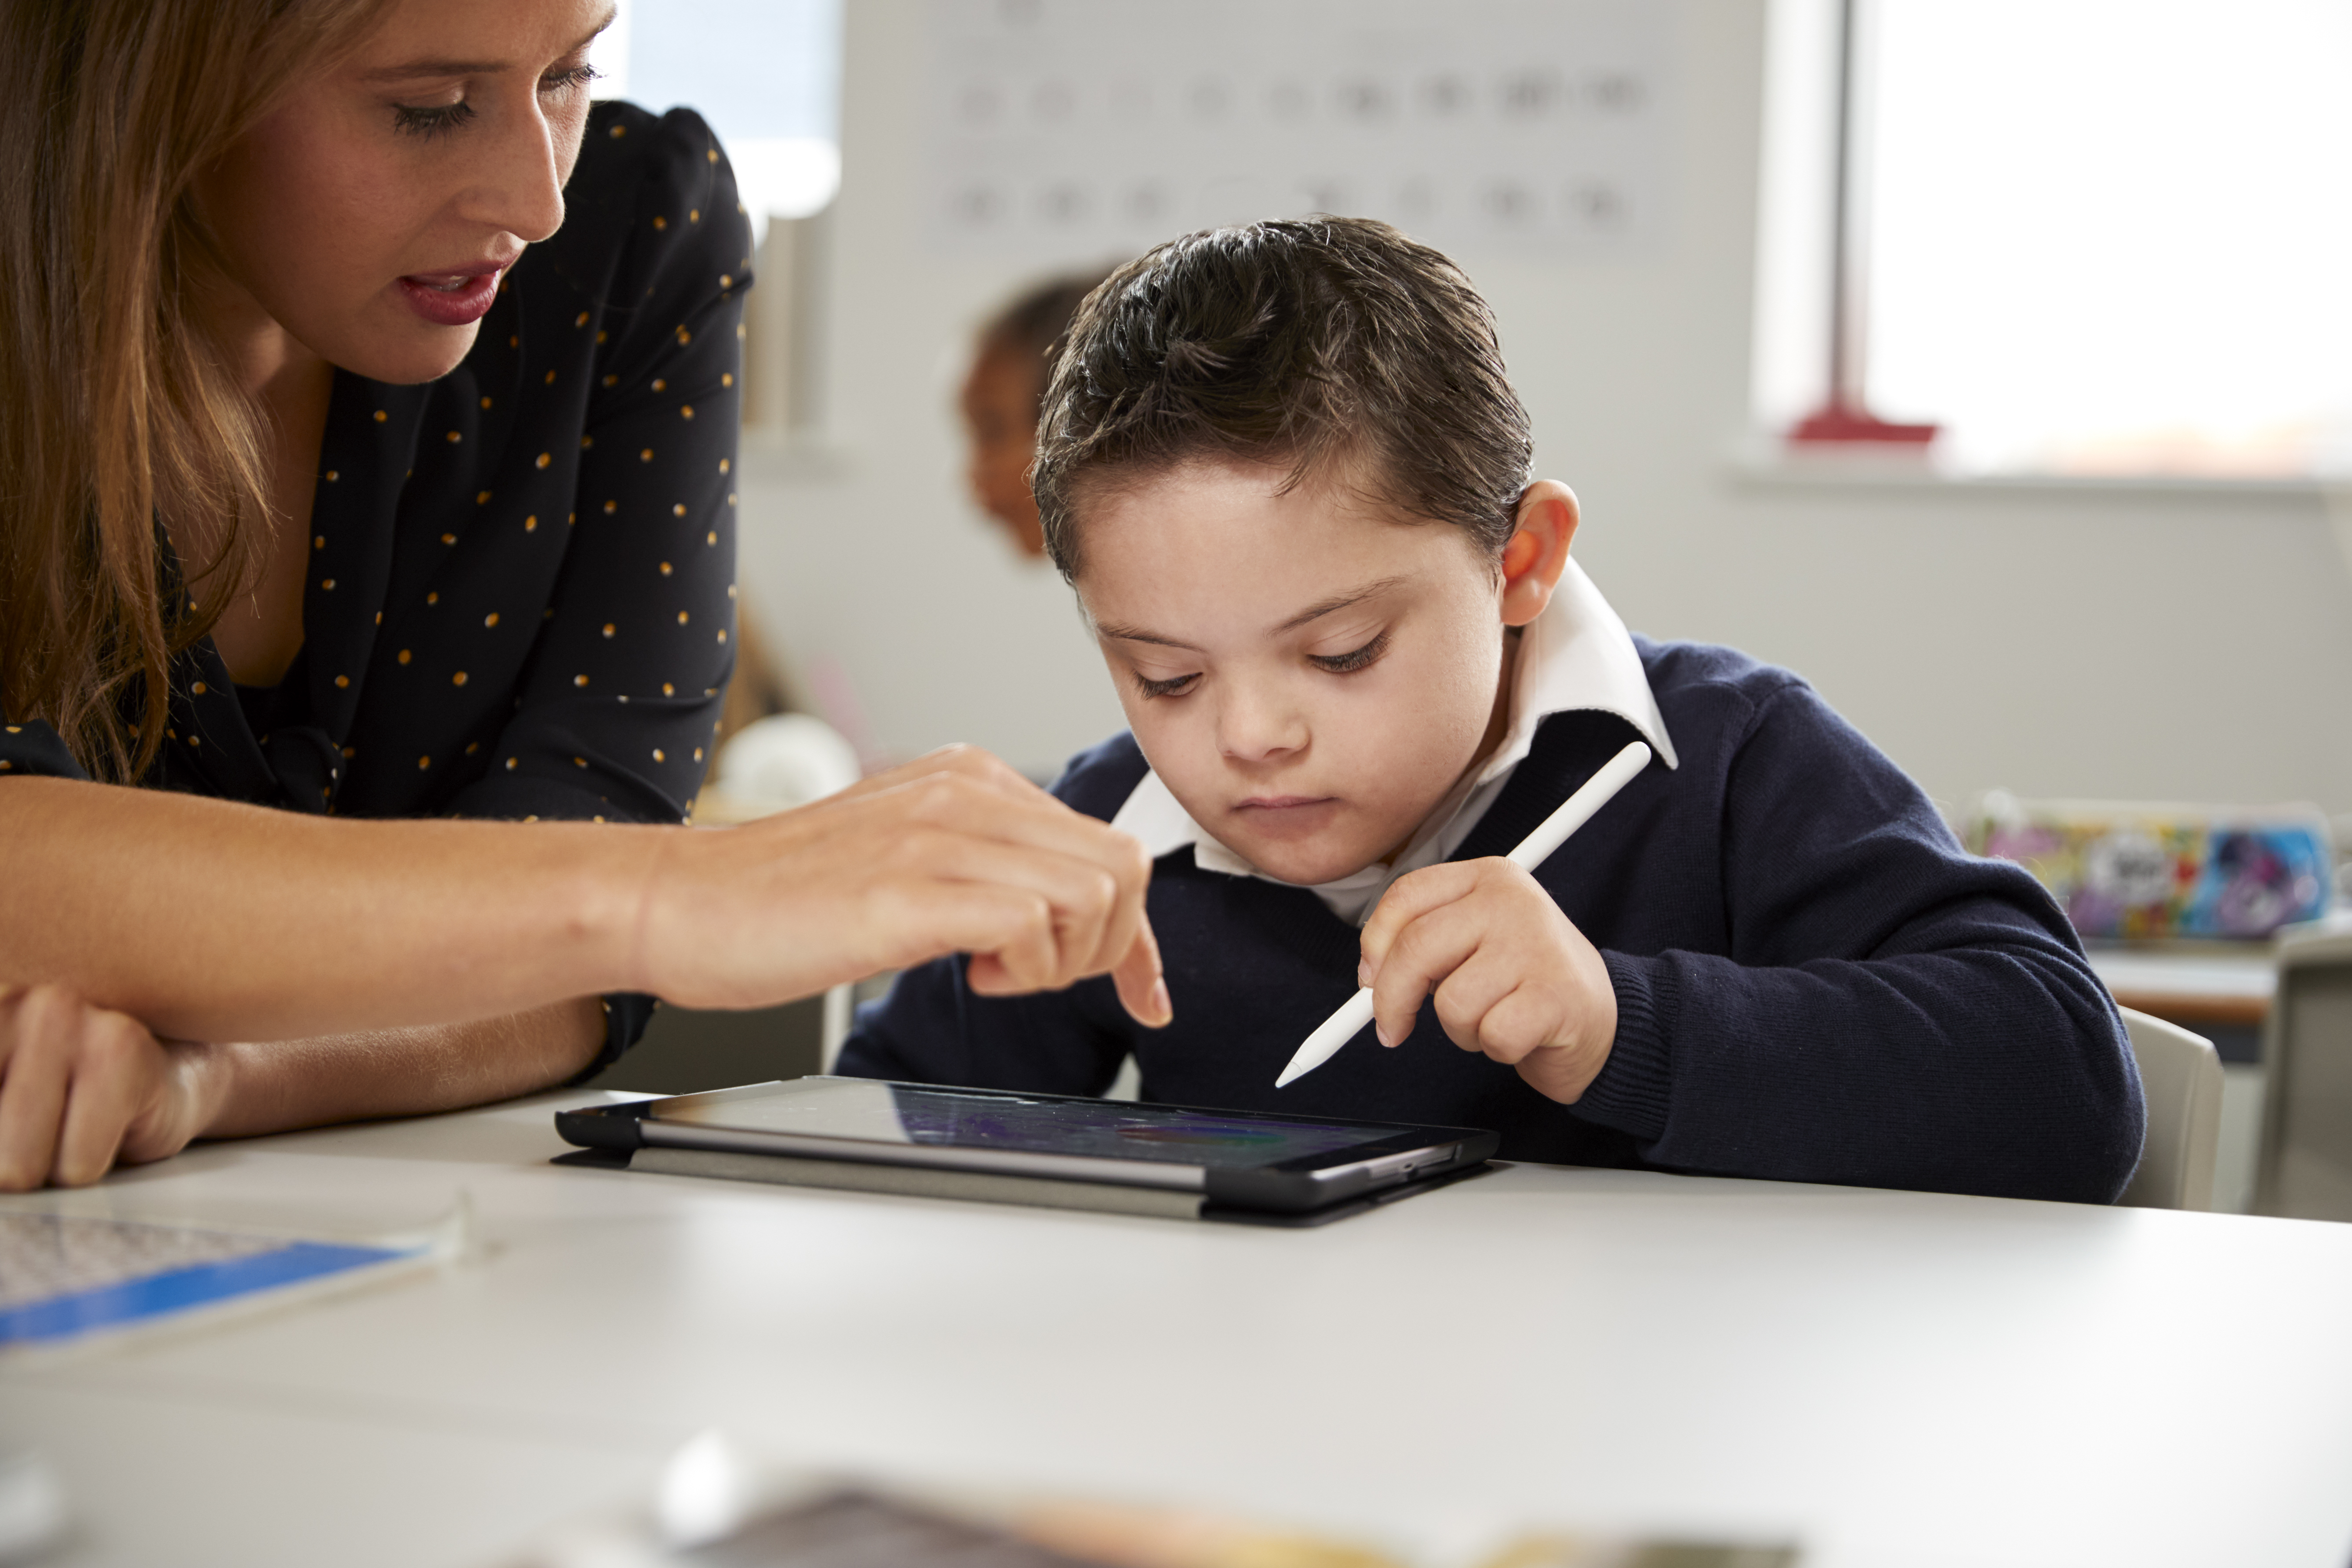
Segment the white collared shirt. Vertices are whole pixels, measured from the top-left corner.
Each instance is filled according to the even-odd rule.
[[[1579,710],[1610,711],[1631,722],[1670,769],[1679,763],[1628,629],[1573,558],[1570,559],[1547,610],[1526,627],[1519,638],[1508,728],[1500,744],[1474,774],[1460,781],[1429,815],[1393,864],[1375,862],[1346,877],[1308,887],[1336,915],[1360,926],[1394,879],[1451,857],[1501,794],[1519,762],[1528,755],[1538,723],[1553,713]],[[1154,771],[1148,772],[1113,818],[1111,826],[1136,837],[1153,858],[1190,845],[1201,868],[1276,882],[1199,826]]]

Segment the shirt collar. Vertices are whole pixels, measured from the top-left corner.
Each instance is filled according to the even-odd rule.
[[[1527,756],[1539,721],[1555,713],[1585,710],[1609,711],[1625,720],[1646,740],[1669,769],[1678,768],[1678,759],[1628,627],[1571,556],[1546,610],[1522,633],[1509,729],[1503,742],[1481,770],[1481,779],[1491,778]]]
[[[1526,627],[1520,637],[1509,727],[1501,743],[1478,772],[1433,813],[1433,818],[1454,816],[1475,790],[1511,770],[1527,756],[1540,721],[1555,713],[1593,710],[1617,714],[1639,731],[1671,770],[1679,761],[1627,626],[1571,556],[1544,613]],[[1154,771],[1148,772],[1112,819],[1111,826],[1136,837],[1153,859],[1189,846],[1203,868],[1251,875],[1254,869],[1198,826]],[[1382,883],[1392,872],[1377,863],[1328,886],[1336,890],[1360,880]]]

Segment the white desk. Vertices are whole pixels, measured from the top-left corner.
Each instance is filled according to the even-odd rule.
[[[932,1479],[1220,1504],[1410,1542],[1503,1522],[1798,1533],[1811,1568],[2090,1564],[2343,1568],[2352,1546],[2352,1226],[1522,1167],[1314,1232],[1268,1231],[554,1169],[549,1100],[460,1116],[212,1147],[89,1192],[4,1200],[137,1217],[383,1227],[424,1222],[470,1190],[491,1251],[479,1264],[73,1362],[0,1363],[0,1445],[41,1447],[58,1465],[85,1531],[71,1564],[478,1563],[555,1521],[627,1500],[677,1442],[715,1424],[766,1455]]]
[[[2119,1003],[2198,1030],[2219,1026],[2260,1030],[2277,988],[2277,960],[2270,945],[2212,946],[2092,947],[2088,962]]]

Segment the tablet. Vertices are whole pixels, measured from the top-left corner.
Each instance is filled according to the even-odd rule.
[[[816,1076],[715,1091],[558,1112],[556,1130],[570,1143],[600,1150],[675,1149],[902,1167],[1193,1194],[1218,1207],[1283,1214],[1305,1214],[1389,1188],[1481,1166],[1499,1146],[1493,1131],[1112,1101],[1086,1098]]]

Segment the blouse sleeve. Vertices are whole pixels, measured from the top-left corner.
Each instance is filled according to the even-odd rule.
[[[735,478],[743,289],[749,286],[750,233],[729,165],[709,130],[691,110],[675,110],[660,119],[617,105],[590,126],[590,136],[643,135],[652,142],[634,192],[571,192],[573,201],[635,202],[629,240],[609,283],[582,325],[598,331],[593,385],[581,442],[572,537],[544,626],[487,774],[457,797],[458,816],[678,822],[701,783],[733,658]]]
[[[20,724],[0,721],[0,776],[51,776],[87,781],[89,775],[78,763],[55,731],[46,723],[37,721]]]

